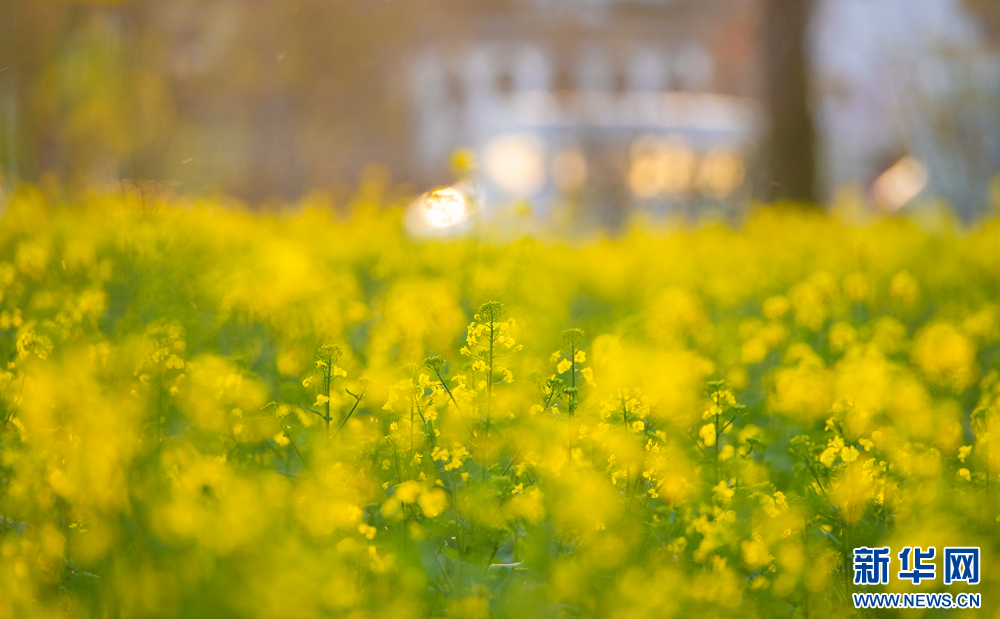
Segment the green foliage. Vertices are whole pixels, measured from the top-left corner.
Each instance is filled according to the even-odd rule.
[[[14,196],[0,225],[0,475],[0,617],[312,617],[853,616],[851,551],[861,545],[983,546],[982,592],[996,583],[996,478],[1000,457],[995,430],[1000,404],[1000,223],[990,222],[974,233],[931,237],[898,219],[850,229],[818,214],[761,211],[740,231],[709,227],[677,234],[638,234],[575,249],[529,239],[484,245],[474,239],[418,243],[406,239],[396,211],[359,210],[349,222],[307,205],[295,215],[254,215],[210,202],[184,205],[131,196],[87,198],[63,208],[35,191]]]

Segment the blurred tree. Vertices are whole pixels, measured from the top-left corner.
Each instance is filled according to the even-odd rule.
[[[155,176],[158,160],[156,153],[172,123],[173,108],[168,88],[154,65],[149,64],[142,41],[156,41],[145,33],[143,3],[100,2],[34,3],[0,0],[0,168],[20,178],[35,181],[42,173],[53,173],[65,180],[76,177],[91,182],[105,182],[138,176]]]
[[[20,176],[35,177],[43,168],[44,146],[37,123],[27,121],[33,106],[32,94],[34,80],[46,63],[46,51],[55,44],[50,31],[39,28],[39,23],[32,13],[45,12],[49,14],[48,23],[53,24],[58,21],[55,16],[62,12],[54,6],[35,8],[17,0],[0,0],[0,170]]]
[[[996,45],[1000,44],[1000,3],[996,0],[964,0],[964,5],[967,10],[981,19],[987,36],[992,44]]]
[[[807,37],[814,0],[765,0],[762,44],[766,78],[766,108],[770,130],[769,137],[765,144],[766,164],[769,183],[764,187],[765,199],[800,201],[806,203],[817,203],[815,147],[814,129],[809,98],[809,71],[807,49]]]
[[[0,171],[32,183],[48,172],[60,179],[102,183],[118,179],[155,179],[176,182],[183,188],[217,187],[253,202],[278,194],[290,199],[305,188],[351,184],[367,162],[378,161],[404,169],[405,151],[397,147],[407,117],[398,100],[385,97],[386,74],[398,75],[399,65],[388,62],[413,16],[397,3],[372,4],[359,0],[330,3],[267,0],[250,5],[230,0],[99,0],[48,2],[0,1]]]

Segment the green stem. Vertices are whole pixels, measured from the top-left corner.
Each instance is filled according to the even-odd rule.
[[[433,423],[428,421],[424,415],[418,403],[416,406],[416,411],[428,432],[428,436],[432,448],[436,446],[436,438]],[[424,410],[430,406],[430,402],[425,406]]]
[[[488,463],[489,433],[491,419],[492,405],[494,358],[495,330],[494,323],[495,316],[490,316],[490,331],[488,355],[489,363],[487,369],[487,410],[485,430],[483,445],[483,482],[486,482],[487,467]]]
[[[571,356],[570,355],[571,365],[571,393],[569,401],[569,412],[570,416],[573,416],[576,406],[575,376],[576,372],[575,367],[575,353],[576,349],[574,344],[571,344],[570,350]]]
[[[802,587],[803,595],[802,593],[803,618],[808,619],[809,615],[809,609],[808,605],[809,599],[809,591],[808,587]],[[803,548],[807,548],[808,542],[808,523],[802,528]]]
[[[397,476],[397,483],[401,483],[401,478],[399,461],[398,456],[398,449],[394,438],[393,443],[393,452],[395,465]]]
[[[9,410],[7,415],[2,424],[0,424],[0,437],[2,437],[4,431],[8,423],[13,415],[13,410]]]
[[[157,416],[156,422],[157,426],[157,444],[161,444],[163,437],[163,421],[163,376],[162,361],[158,361],[158,368],[157,377],[158,381]]]
[[[715,428],[716,432],[715,445],[715,483],[719,483],[719,459],[720,441],[721,439],[719,425],[720,414],[715,414]]]
[[[519,449],[511,458],[508,463],[504,469],[501,473],[501,478],[505,475],[510,468],[513,463],[520,454],[523,449]]]
[[[355,398],[355,403],[351,409],[345,417],[341,422],[336,431],[338,433],[344,426],[351,417],[359,405],[362,398],[365,394],[363,391],[359,396],[353,393],[346,389],[345,390],[348,394]]]
[[[843,571],[845,590],[845,598],[850,604],[851,594],[851,575],[848,567],[851,563],[851,555],[848,537],[849,533],[848,525],[842,521],[842,534],[841,539],[843,551]]]
[[[451,487],[453,508],[455,513],[456,539],[460,551],[464,556],[464,541],[461,527],[459,521],[461,514],[457,497],[457,488],[455,484],[453,473],[448,470],[448,476],[450,487]]]
[[[988,499],[991,493],[990,478],[990,467],[989,448],[988,444],[984,441],[985,461],[985,487],[987,499]],[[991,429],[989,421],[987,418],[986,426],[988,435]]]
[[[447,386],[444,379],[441,375],[439,370],[435,369],[436,376],[442,387],[445,391],[456,407],[456,409],[461,413],[461,408],[458,403],[451,391]]]
[[[459,414],[459,419],[465,426],[470,436],[470,439],[477,443],[479,442],[472,437],[476,437],[473,429],[462,415],[462,409],[451,391],[447,386],[443,377],[438,369],[435,369],[435,374],[442,387],[445,391],[455,406],[456,410]]]
[[[326,401],[324,404],[324,410],[325,414],[324,417],[326,428],[326,437],[328,441],[331,437],[330,432],[330,423],[331,419],[330,404],[331,369],[328,364],[324,371],[324,380]]]
[[[549,410],[553,399],[555,395],[555,388],[550,389],[548,396],[544,404],[543,408],[543,412]]]
[[[299,458],[303,465],[303,468],[308,470],[308,466],[300,451],[292,438],[285,429],[285,427],[277,417],[272,415],[279,427],[279,428]]]
[[[444,567],[440,562],[438,555],[440,553],[440,549],[438,549],[434,556],[435,561],[445,581],[446,586],[448,591],[452,591],[453,587]]]
[[[820,479],[814,470],[811,463],[807,461],[806,465],[809,471],[817,483],[817,485],[825,498],[829,501],[829,497]]]
[[[23,397],[24,387],[25,386],[26,374],[25,370],[22,370],[21,379],[21,383],[18,395],[8,411],[7,416],[2,425],[0,425],[0,438],[8,423],[12,418],[14,413],[19,406]]]

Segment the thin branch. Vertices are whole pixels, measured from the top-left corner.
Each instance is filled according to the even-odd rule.
[[[325,420],[325,416],[321,413],[310,408],[305,406],[305,405],[300,404],[301,408],[306,411],[314,414]]]
[[[350,411],[348,413],[337,428],[336,433],[339,433],[340,431],[351,417],[359,405],[361,400],[365,394],[363,391],[360,395],[355,395],[345,388],[345,391],[356,399],[356,400]]]

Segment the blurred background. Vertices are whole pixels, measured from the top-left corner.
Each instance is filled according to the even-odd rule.
[[[488,209],[524,202],[542,219],[563,218],[578,225],[614,229],[636,213],[657,217],[740,212],[753,200],[791,200],[827,205],[848,202],[867,210],[898,211],[921,201],[946,202],[965,221],[994,211],[1000,186],[1000,4],[995,0],[300,0],[180,0],[88,1],[0,0],[0,171],[5,185],[54,179],[68,184],[154,183],[182,192],[222,191],[255,205],[296,199],[317,190],[339,195],[362,183],[390,184],[415,194],[456,182],[453,152],[464,147],[477,163],[468,193]],[[455,223],[454,198],[436,225]]]

